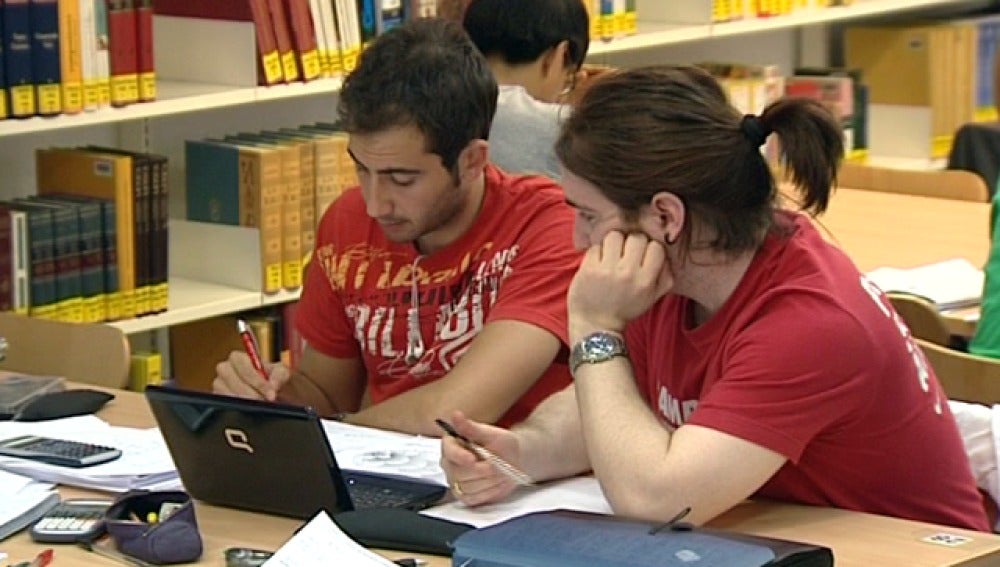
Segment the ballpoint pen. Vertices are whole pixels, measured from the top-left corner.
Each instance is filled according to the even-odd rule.
[[[457,432],[451,424],[441,419],[435,419],[436,424],[450,436],[454,438],[468,450],[474,454],[480,459],[488,462],[492,465],[500,472],[515,482],[516,484],[524,486],[530,486],[534,484],[530,476],[516,467],[479,444],[474,442],[463,435]]]
[[[237,319],[237,327],[246,351],[255,370],[267,381],[268,375],[264,368],[256,338],[253,333],[249,325],[243,319]]]
[[[99,544],[87,541],[81,541],[77,544],[88,551],[93,552],[108,558],[136,567],[154,567],[152,564],[142,560],[103,546]]]

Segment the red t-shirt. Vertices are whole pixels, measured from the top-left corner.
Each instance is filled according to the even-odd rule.
[[[405,361],[413,268],[418,252],[412,244],[389,242],[380,227],[366,213],[360,189],[346,191],[327,211],[318,226],[315,251],[307,273],[295,324],[308,344],[320,352],[335,358],[362,357],[368,374],[368,394],[374,404],[443,376],[452,369],[485,325],[496,320],[518,320],[543,328],[567,343],[566,291],[582,256],[572,245],[573,215],[559,186],[545,177],[512,177],[493,167],[487,167],[485,198],[473,227],[453,243],[416,263],[421,332],[426,350],[420,361],[410,367]],[[543,399],[571,383],[564,351],[557,360],[498,423],[505,427],[523,420]],[[504,379],[502,367],[483,380]]]
[[[627,328],[627,340],[640,389],[663,423],[676,427],[688,422],[727,433],[782,454],[789,460],[756,494],[760,496],[814,505],[831,506],[986,531],[990,528],[955,422],[936,377],[885,296],[865,278],[842,252],[824,241],[806,216],[781,212],[776,221],[792,233],[769,235],[733,294],[714,316],[697,328],[691,328],[692,301],[678,296],[668,295]]]

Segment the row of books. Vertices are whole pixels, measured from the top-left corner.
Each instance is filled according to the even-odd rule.
[[[109,106],[120,106],[156,99],[156,81],[153,56],[152,0],[0,0],[0,119],[77,113]]]
[[[254,22],[257,42],[260,84],[269,85],[285,82],[306,81],[327,77],[340,77],[355,68],[360,52],[373,38],[411,18],[432,16],[436,14],[436,0],[214,0],[210,2],[186,0],[155,0],[154,7],[157,15],[242,21]]]
[[[128,152],[114,148],[89,147],[40,149],[36,152],[37,196],[0,202],[0,308],[43,318],[75,322],[103,322],[165,311],[168,297],[167,266],[167,159],[161,156]]]
[[[317,224],[326,208],[346,189],[358,183],[356,170],[347,150],[348,136],[335,125],[322,123],[253,133],[241,133],[222,137],[185,141],[186,177],[186,220],[256,228],[260,231],[261,289],[267,294],[301,287],[303,266],[313,251]]]
[[[712,21],[717,23],[752,18],[762,18],[785,15],[803,10],[848,5],[852,4],[854,0],[712,0]]]

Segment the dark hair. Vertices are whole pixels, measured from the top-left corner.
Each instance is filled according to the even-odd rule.
[[[632,219],[659,191],[674,193],[685,203],[690,217],[713,229],[717,238],[709,245],[714,249],[735,254],[756,247],[773,224],[777,188],[769,167],[759,147],[771,131],[779,135],[784,159],[794,183],[802,194],[801,208],[816,213],[825,211],[843,152],[842,130],[824,105],[808,99],[781,99],[767,106],[760,116],[743,117],[730,105],[720,85],[706,71],[690,66],[656,66],[612,73],[593,84],[565,123],[555,151],[568,170],[593,184]],[[686,223],[680,237],[685,250],[690,246],[691,222]]]
[[[487,56],[499,55],[509,64],[520,64],[533,62],[546,51],[564,41],[568,41],[567,64],[574,68],[579,68],[585,59],[589,46],[589,17],[581,0],[472,0],[464,14],[463,26],[478,49]]]
[[[452,170],[461,151],[474,139],[487,139],[496,108],[498,87],[485,59],[470,41],[458,24],[441,19],[425,18],[415,20],[393,29],[376,38],[362,53],[357,68],[345,79],[338,106],[338,116],[347,133],[373,133],[400,126],[414,125],[427,137],[428,151],[440,156],[445,167]]]

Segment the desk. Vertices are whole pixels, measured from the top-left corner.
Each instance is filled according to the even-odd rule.
[[[844,249],[863,273],[882,266],[908,268],[956,257],[965,258],[978,267],[984,266],[989,253],[990,241],[989,230],[990,204],[872,191],[841,188],[834,192],[827,211],[817,219],[817,224],[828,239]],[[951,333],[969,337],[974,333],[979,307],[942,312]]]
[[[735,508],[712,522],[713,526],[753,534],[821,544],[833,548],[837,567],[859,567],[905,565],[913,567],[980,566],[1000,564],[1000,536],[937,526],[929,524],[840,510],[767,502],[749,502]],[[241,545],[276,550],[301,522],[295,520],[216,507],[198,502],[197,516],[206,550],[199,564],[223,566],[222,551],[228,547]],[[142,396],[132,392],[115,392],[118,397],[99,414],[103,419],[118,425],[149,426],[154,422]],[[54,567],[116,565],[116,563],[71,546],[57,546]],[[0,549],[8,553],[15,562],[34,556],[43,547],[31,542],[27,533],[22,533],[0,544]],[[921,538],[940,532],[970,536],[973,540],[958,547],[949,547],[923,542]],[[450,558],[428,557],[430,567],[443,567],[450,564]],[[74,496],[94,493],[65,487],[63,495]],[[384,552],[394,558],[413,555],[399,552]]]

